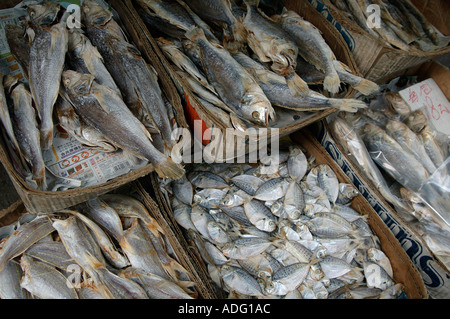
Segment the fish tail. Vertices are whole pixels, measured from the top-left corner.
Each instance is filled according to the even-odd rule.
[[[53,127],[46,129],[41,129],[41,145],[42,149],[46,150],[50,149],[53,143]]]
[[[339,91],[340,85],[340,81],[341,83],[339,76],[335,70],[333,69],[334,70],[330,72],[325,76],[323,84],[324,85],[324,89],[333,94],[338,93]]]
[[[185,171],[183,167],[179,164],[174,162],[171,158],[165,156],[165,160],[160,161],[154,165],[156,173],[157,173],[160,178],[168,178],[173,180],[177,180],[182,178],[185,173]]]
[[[299,76],[295,72],[286,76],[286,81],[290,91],[292,95],[300,96],[304,96],[309,94],[309,88],[307,83]]]
[[[367,105],[362,101],[361,101],[354,99],[329,99],[330,103],[330,106],[340,110],[341,111],[351,112],[352,113],[356,113],[358,109],[368,108],[367,107]]]
[[[35,180],[38,187],[38,189],[43,190],[45,191],[47,188],[47,186],[45,174],[45,165],[44,167],[35,173],[33,179]]]
[[[375,93],[379,91],[380,89],[379,85],[374,82],[371,81],[366,79],[362,79],[359,84],[355,85],[353,88],[364,95],[370,95]]]

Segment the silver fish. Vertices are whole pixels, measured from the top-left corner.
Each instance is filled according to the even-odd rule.
[[[36,243],[28,249],[24,254],[63,270],[67,270],[70,266],[77,263],[73,259],[67,252],[64,246],[61,242],[51,241],[47,241],[43,242],[41,241]]]
[[[325,165],[327,164],[323,164],[318,166],[318,173],[317,178],[319,187],[320,187],[325,191],[330,202],[334,205],[337,199],[339,192],[339,182],[336,175],[329,165]]]
[[[221,277],[224,283],[230,291],[234,291],[237,293],[245,295],[250,296],[262,297],[264,295],[259,284],[257,280],[241,268],[232,266],[225,265],[220,268]]]
[[[111,63],[115,60],[123,72],[119,75],[117,72],[112,74],[114,78],[125,75],[132,82],[147,115],[149,115],[159,131],[167,149],[171,150],[174,144],[171,137],[172,129],[166,106],[162,97],[162,92],[158,80],[158,75],[155,69],[146,62],[140,52],[133,46],[127,42],[116,39],[111,36],[105,40],[106,44],[113,54],[113,60],[109,59],[107,63]]]
[[[198,192],[194,195],[194,203],[196,203],[201,206],[208,209],[215,209],[219,207],[220,203],[225,196],[228,195],[226,191],[220,189],[208,188],[209,189],[204,189]]]
[[[166,279],[158,276],[154,274],[146,272],[140,269],[127,268],[127,269],[119,274],[119,276],[132,280],[139,284],[142,288],[143,287],[147,295],[152,299],[193,299],[193,297],[188,294],[179,286],[173,282]]]
[[[109,205],[101,198],[96,197],[90,199],[83,204],[81,211],[85,214],[91,219],[108,231],[117,241],[121,240],[123,236],[123,226],[121,221],[119,215],[115,209]],[[106,195],[102,198],[106,198],[114,197],[114,195]]]
[[[61,77],[68,48],[68,33],[65,22],[62,21],[47,30],[33,23],[30,25],[34,32],[34,38],[31,43],[30,51],[29,72],[29,81],[31,93],[34,101],[37,107],[39,117],[41,121],[40,126],[42,149],[50,149],[53,139],[53,109],[59,92]]]
[[[293,180],[297,181],[301,181],[305,175],[308,169],[308,163],[305,154],[299,148],[292,147],[290,150],[288,162],[287,161],[289,175]]]
[[[262,127],[267,127],[270,120],[274,119],[275,113],[270,102],[257,82],[237,61],[233,59],[229,52],[219,45],[210,43],[206,38],[201,29],[196,28],[188,32],[186,36],[194,42],[198,44],[201,54],[202,61],[207,78],[225,104],[235,112],[240,117]]]
[[[20,255],[35,243],[46,236],[51,233],[55,230],[52,226],[52,222],[46,217],[38,217],[30,222],[22,225],[7,239],[2,248],[0,252],[0,272],[8,261]]]
[[[364,140],[373,160],[398,181],[403,185],[407,185],[413,190],[417,191],[426,180],[428,180],[429,174],[422,164],[410,153],[405,151],[400,145],[383,130],[374,124],[367,123],[364,128],[365,133]]]
[[[56,21],[58,14],[62,8],[60,4],[56,2],[50,1],[45,1],[41,4],[31,4],[27,6],[28,15],[32,21],[42,26],[50,26]]]
[[[90,230],[95,239],[102,251],[106,258],[114,267],[119,269],[124,268],[130,264],[126,257],[121,254],[116,248],[110,238],[105,232],[102,228],[93,221],[84,215],[76,211],[63,210],[62,212],[74,215],[84,223]]]
[[[21,282],[21,286],[32,294],[42,299],[78,299],[78,295],[75,289],[69,285],[66,277],[60,272],[56,268],[27,256],[22,256],[20,262],[22,268],[24,272],[24,276]]]
[[[58,96],[55,106],[55,113],[58,119],[59,125],[71,136],[80,142],[83,146],[103,152],[114,152],[118,150],[118,147],[109,142],[105,137],[105,136],[91,126],[86,124],[76,113],[71,103],[64,98]]]
[[[418,161],[422,163],[427,170],[430,175],[433,174],[437,167],[435,166],[433,162],[428,155],[425,148],[423,144],[419,138],[414,132],[410,130],[408,126],[399,120],[392,119],[387,122],[386,128],[386,132],[392,137],[407,151],[411,152],[415,156]]]
[[[120,243],[122,249],[128,258],[132,266],[132,267],[142,269],[146,271],[157,275],[167,279],[170,279],[163,266],[153,245],[144,230],[140,225],[136,219],[125,232],[125,235],[123,239]]]
[[[310,265],[305,263],[297,263],[284,267],[274,273],[273,278],[274,289],[273,293],[277,295],[285,295],[291,291],[295,289],[304,281],[310,270]]]
[[[276,227],[276,218],[268,208],[261,201],[257,200],[252,200],[244,204],[244,210],[247,217],[251,222],[254,226],[263,231],[272,232]]]
[[[31,297],[30,293],[26,290],[21,287],[20,283],[23,273],[19,263],[15,261],[11,260],[6,263],[4,268],[0,272],[0,299],[30,299]]]
[[[100,284],[99,278],[91,264],[93,258],[97,259],[97,262],[104,264],[106,263],[99,246],[92,237],[85,225],[74,216],[69,216],[66,220],[58,219],[53,220],[52,228],[56,229],[67,252],[76,262],[81,267],[86,271],[93,280],[95,284]]]
[[[300,186],[297,182],[293,181],[290,184],[287,190],[284,198],[283,205],[284,210],[288,216],[289,219],[294,220],[298,219],[305,208],[305,204],[303,192]]]
[[[351,271],[353,267],[342,259],[331,256],[327,256],[320,261],[320,266],[325,275],[326,276],[331,279],[340,277],[346,274]]]
[[[389,276],[384,268],[379,265],[375,263],[367,260],[364,264],[364,274],[367,279],[367,286],[370,288],[377,288],[385,290],[394,284],[393,279]]]
[[[358,109],[367,107],[364,102],[353,99],[338,99],[328,98],[317,92],[311,91],[306,95],[300,95],[292,94],[289,84],[284,77],[272,71],[267,69],[262,65],[248,56],[241,52],[233,54],[233,57],[257,79],[259,84],[269,100],[272,104],[280,107],[297,111],[316,111],[334,108],[344,111],[354,112]]]
[[[197,172],[193,171],[195,172],[190,172],[187,177],[189,179],[193,186],[204,189],[205,188],[212,188],[221,189],[228,188],[229,186],[225,180],[220,176],[216,174],[210,172],[204,171],[206,172]]]
[[[256,193],[257,189],[264,183],[264,181],[257,177],[250,175],[243,174],[243,175],[234,176],[231,180],[232,183],[238,187],[243,190],[248,194],[252,196]]]
[[[100,54],[96,47],[92,45],[91,41],[82,33],[76,30],[73,31],[69,32],[68,48],[69,58],[70,56],[69,63],[73,70],[82,73],[87,73],[92,74],[95,78],[97,83],[107,86],[115,91],[121,97],[121,93],[114,80],[104,64],[103,58]]]
[[[129,279],[121,277],[113,273],[107,269],[104,265],[100,263],[94,258],[87,258],[91,266],[97,273],[100,281],[103,286],[104,292],[109,298],[116,299],[149,299],[149,298],[144,289],[137,283]]]
[[[33,104],[32,96],[23,83],[20,83],[14,87],[11,94],[14,106],[13,116],[15,135],[19,144],[20,150],[23,155],[30,163],[34,181],[36,182],[38,189],[45,190],[47,186],[45,175],[45,165],[42,152],[42,140],[39,133],[35,110]]]
[[[239,19],[236,18],[232,12],[231,1],[227,0],[211,0],[207,1],[191,0],[186,0],[184,1],[203,21],[216,23],[223,26],[225,47],[229,50],[236,50],[243,47],[246,39],[246,31]]]
[[[258,188],[253,198],[260,200],[265,201],[273,201],[282,198],[285,194],[286,188],[290,183],[281,177],[277,177],[279,178],[274,178],[267,181]]]
[[[284,76],[293,95],[307,95],[310,91],[306,82],[297,75],[295,71],[297,58],[299,50],[295,42],[285,30],[283,30],[280,24],[262,15],[258,9],[259,0],[244,0],[247,7],[247,13],[242,23],[247,30],[247,41],[249,46],[261,62],[271,62],[271,69],[278,74]]]
[[[240,238],[230,243],[225,244],[225,245],[222,249],[223,254],[228,258],[237,259],[243,259],[251,257],[259,254],[265,250],[272,245],[272,242],[266,239],[262,238],[252,237],[247,238]]]
[[[180,225],[187,230],[192,230],[197,231],[194,224],[192,222],[191,218],[191,214],[192,208],[187,205],[183,205],[173,209],[173,215],[178,224]]]
[[[193,186],[191,182],[185,177],[187,176],[184,176],[180,179],[172,182],[172,189],[175,197],[181,202],[187,205],[192,205],[193,201]]]
[[[346,152],[351,153],[351,157],[369,180],[382,195],[389,202],[408,211],[408,207],[396,196],[391,191],[386,181],[378,168],[372,159],[362,139],[358,133],[354,131],[347,121],[338,117],[334,121],[329,124],[334,138],[340,143]]]
[[[353,185],[345,183],[340,183],[339,186],[339,191],[338,198],[336,202],[336,204],[340,204],[345,205],[350,203],[355,197],[359,195],[359,191]]]
[[[422,141],[426,151],[429,156],[437,168],[438,168],[444,163],[445,159],[444,152],[442,148],[436,138],[434,133],[428,125],[420,131],[419,136]]]
[[[367,255],[368,260],[378,264],[379,265],[384,269],[391,278],[393,278],[393,271],[392,266],[390,261],[383,251],[374,247],[369,249],[368,248]]]
[[[335,55],[322,36],[321,32],[311,23],[305,20],[295,12],[290,10],[285,10],[281,16],[281,25],[284,30],[287,31],[296,42],[299,49],[299,53],[304,59],[312,64],[317,68],[325,72],[325,76],[323,84],[325,89],[331,93],[338,93],[341,82],[333,61],[336,60]]]
[[[6,24],[5,27],[5,34],[11,53],[15,59],[20,65],[22,69],[25,74],[23,74],[25,78],[28,78],[29,67],[30,55],[30,45],[26,31],[25,27],[20,25],[10,24]]]
[[[6,97],[5,93],[4,82],[4,76],[0,71],[0,119],[2,123],[7,135],[11,142],[15,151],[20,155],[20,147],[15,135],[11,117]],[[25,161],[22,159],[24,167],[26,167]]]
[[[106,136],[114,143],[127,150],[135,154],[139,157],[143,157],[151,162],[159,176],[163,178],[166,177],[173,179],[177,179],[182,177],[184,173],[184,169],[156,149],[152,144],[150,134],[144,126],[132,113],[116,93],[108,87],[95,83],[92,75],[78,73],[74,71],[65,71],[63,74],[63,83],[77,112],[87,123],[96,128]]]
[[[197,67],[176,45],[169,41],[163,38],[157,38],[156,41],[166,57],[180,69],[186,72],[197,79],[203,86],[207,88],[215,94],[214,88],[210,86],[207,80],[203,74],[199,71]]]

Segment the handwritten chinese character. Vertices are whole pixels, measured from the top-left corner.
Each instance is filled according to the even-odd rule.
[[[419,99],[419,97],[416,91],[415,91],[410,88],[409,91],[409,101],[412,103],[417,103]]]
[[[420,95],[422,96],[423,94],[428,95],[432,92],[432,88],[426,83],[420,86]]]

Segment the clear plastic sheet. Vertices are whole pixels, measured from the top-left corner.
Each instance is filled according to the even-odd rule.
[[[444,222],[450,229],[450,158],[447,158],[443,165],[440,166],[432,175],[427,182],[423,184],[417,193],[432,210],[436,215],[437,218]]]

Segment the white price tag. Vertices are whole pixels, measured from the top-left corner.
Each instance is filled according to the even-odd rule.
[[[450,103],[442,91],[434,80],[430,78],[424,81],[403,90],[399,92],[402,98],[406,101],[413,111],[420,109],[424,112],[428,120],[436,130],[447,135],[450,135]]]

